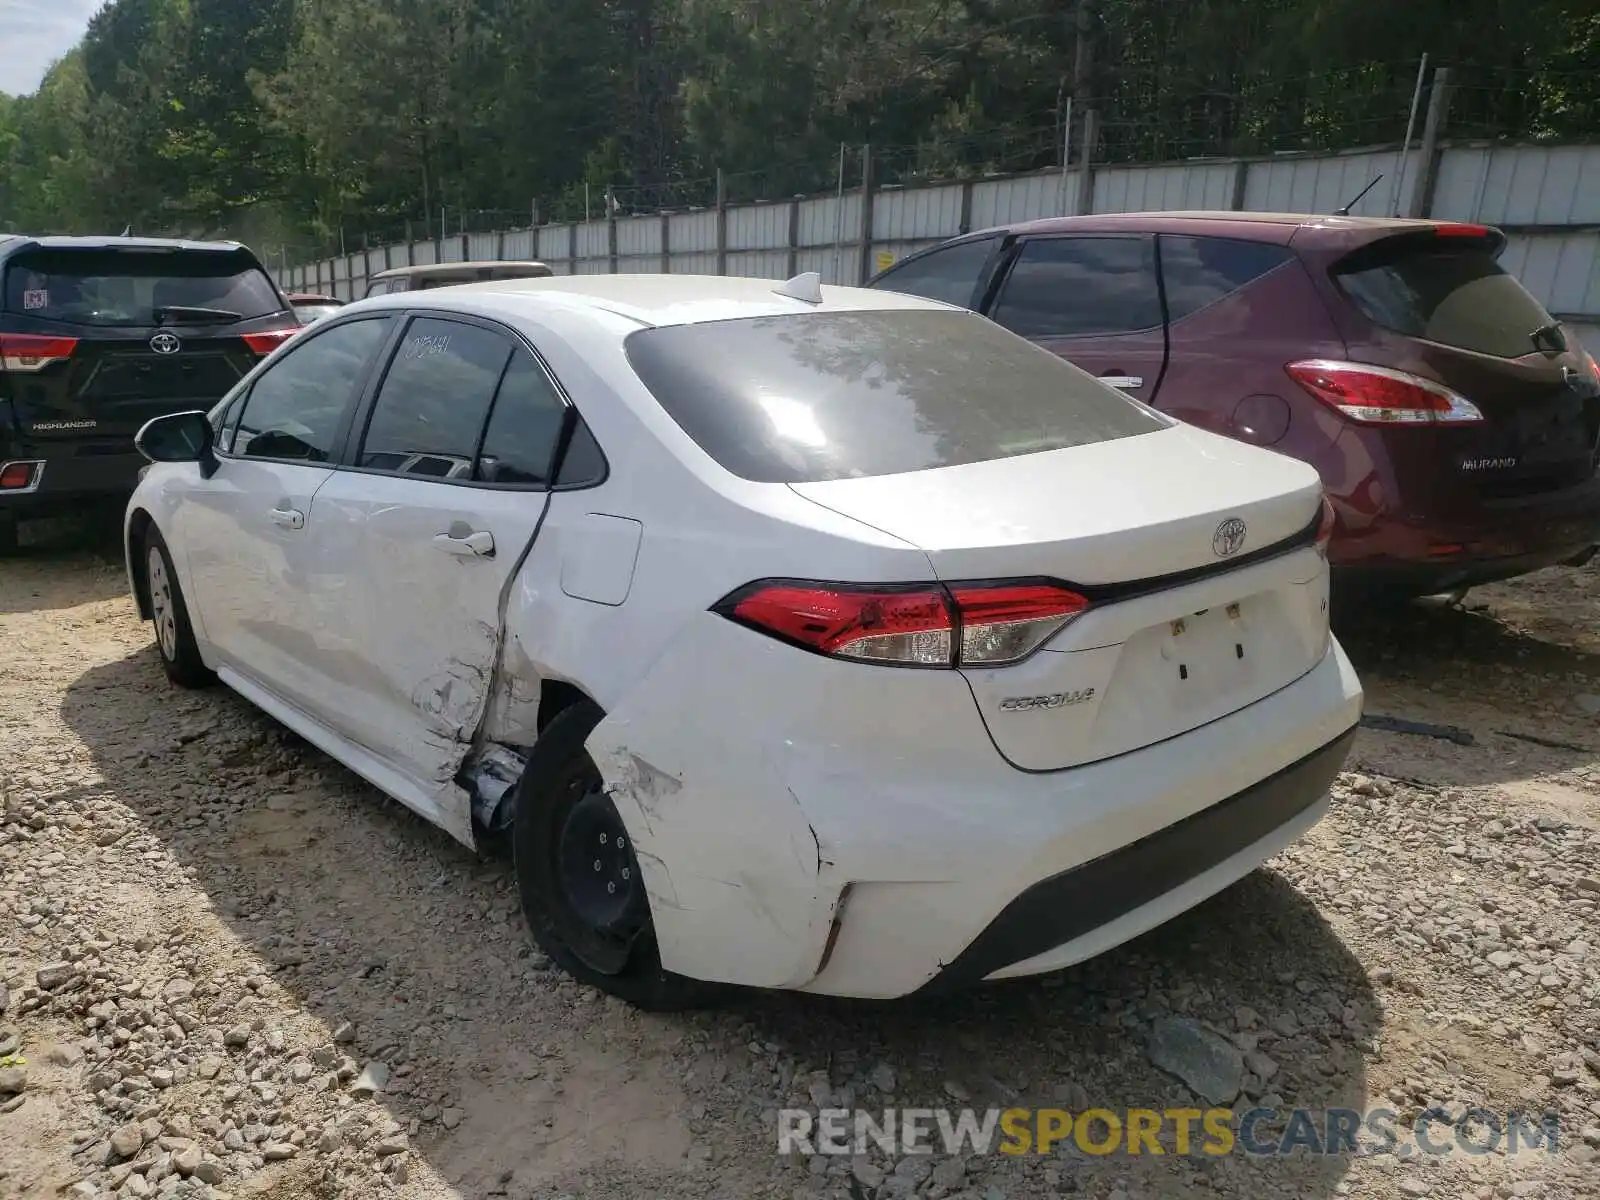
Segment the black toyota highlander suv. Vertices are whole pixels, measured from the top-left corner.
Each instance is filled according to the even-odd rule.
[[[144,460],[133,447],[133,436],[146,420],[159,414],[209,407],[264,356],[301,328],[287,300],[251,251],[238,244],[121,237],[35,237],[0,234],[0,554],[16,548],[18,521],[119,504],[132,492]]]

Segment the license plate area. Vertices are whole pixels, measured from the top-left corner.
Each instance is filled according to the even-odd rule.
[[[1252,639],[1246,601],[1242,601],[1206,610],[1168,622],[1160,647],[1160,655],[1169,672],[1169,680],[1176,705],[1183,708],[1212,704],[1218,698],[1249,687],[1258,668],[1251,646]]]

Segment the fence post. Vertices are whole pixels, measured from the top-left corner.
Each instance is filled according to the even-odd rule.
[[[578,232],[579,224],[573,220],[568,227],[568,255],[569,275],[577,275],[578,251]]]
[[[1098,111],[1088,107],[1084,112],[1083,123],[1082,156],[1078,181],[1078,192],[1073,215],[1086,215],[1093,211],[1094,154],[1098,135]]]
[[[1249,162],[1245,159],[1241,158],[1234,163],[1234,167],[1230,199],[1230,210],[1235,211],[1243,211],[1245,207],[1250,166]]]
[[[496,260],[501,261],[505,261],[505,231],[503,229],[496,231],[495,256]]]
[[[660,217],[661,263],[661,273],[671,273],[672,269],[670,241],[671,221],[669,212],[662,212]]]
[[[723,171],[719,166],[716,172],[716,274],[720,276],[726,275],[727,257],[727,220],[726,183]]]
[[[1448,116],[1451,86],[1449,67],[1439,67],[1433,72],[1422,140],[1419,175],[1408,212],[1409,216],[1420,218],[1431,217],[1434,203],[1442,154],[1440,142]]]
[[[964,235],[971,232],[972,226],[973,198],[974,184],[970,179],[963,181],[960,203],[960,210],[958,230],[958,235]]]
[[[789,200],[786,277],[793,278],[799,274],[798,264],[800,219],[800,201],[798,197],[793,197]]]
[[[618,274],[618,230],[614,187],[608,183],[605,194],[607,234],[607,249],[609,274]]]
[[[872,275],[872,242],[873,200],[876,186],[870,142],[861,147],[862,169],[862,181],[860,210],[861,224],[860,258],[857,283],[863,286]]]

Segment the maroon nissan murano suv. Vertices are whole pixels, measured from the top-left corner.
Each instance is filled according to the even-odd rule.
[[[1454,591],[1555,564],[1587,562],[1600,540],[1600,366],[1497,261],[1506,239],[1496,228],[1458,223],[1307,215],[1220,212],[1127,214],[1051,219],[971,233],[905,258],[875,277],[868,285],[955,303],[980,313],[1178,419],[1299,458],[1318,468],[1338,517],[1331,550],[1336,585],[1406,597]]]

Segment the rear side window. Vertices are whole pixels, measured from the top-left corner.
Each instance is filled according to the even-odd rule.
[[[1286,247],[1268,243],[1212,237],[1191,237],[1162,235],[1160,239],[1161,268],[1170,322],[1180,320],[1241,289],[1289,260],[1293,255]]]
[[[996,243],[993,237],[935,250],[891,269],[870,284],[872,288],[914,295],[968,308],[972,307],[975,291]]]
[[[513,350],[506,337],[478,326],[420,317],[407,326],[375,400],[357,463],[363,468],[439,478],[470,479],[480,439],[491,404]]]
[[[1028,339],[1122,334],[1157,328],[1163,323],[1152,238],[1146,237],[1066,237],[1034,240],[1024,243],[990,315],[1000,324]]]
[[[1482,247],[1466,245],[1453,248],[1430,238],[1426,243],[1397,239],[1393,247],[1379,242],[1335,269],[1334,276],[1343,292],[1362,313],[1379,326],[1401,334],[1496,357],[1517,358],[1541,348],[1533,334],[1554,322],[1541,304]]]
[[[153,326],[160,323],[159,310],[166,307],[217,309],[230,320],[256,318],[282,311],[284,306],[266,273],[246,255],[219,251],[122,249],[118,250],[40,250],[20,255],[10,261],[4,279],[4,311],[43,319],[98,326]]]
[[[565,405],[544,371],[526,351],[518,350],[501,384],[484,438],[477,476],[481,481],[506,484],[548,485],[550,464],[558,442]]]
[[[752,481],[794,483],[891,474],[991,460],[1133,436],[1166,427],[1168,421],[1057,357],[972,314],[944,310],[910,309],[785,315],[641,330],[630,335],[625,346],[631,365],[665,410],[701,448],[729,472]]]

